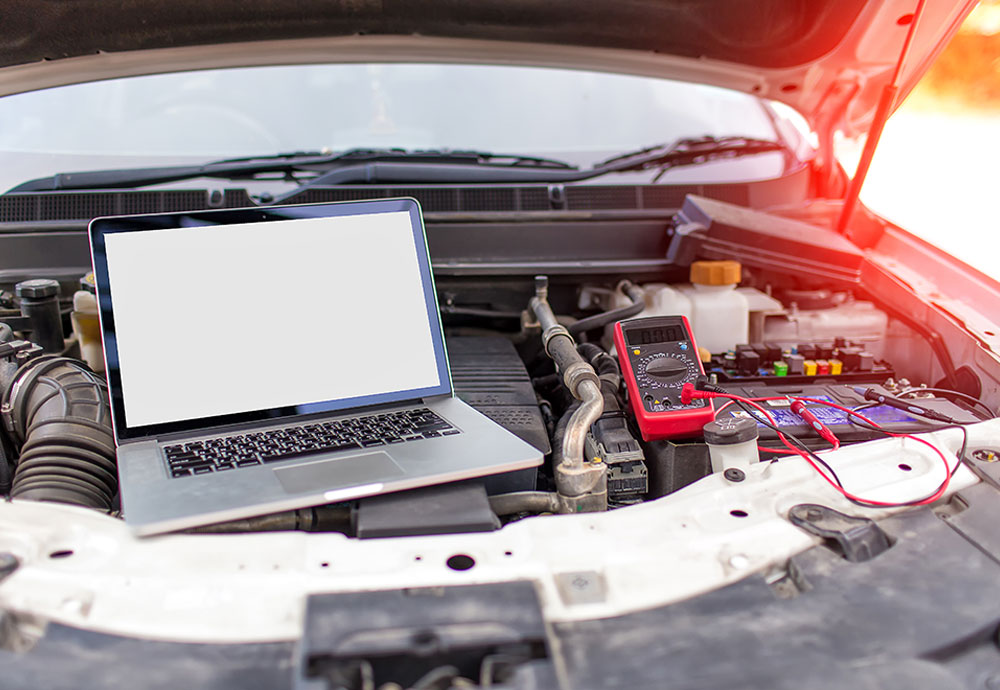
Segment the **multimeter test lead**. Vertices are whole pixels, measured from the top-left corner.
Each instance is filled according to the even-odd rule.
[[[871,388],[856,387],[852,387],[855,392],[866,400],[871,401],[930,419],[950,423],[956,423],[955,419],[949,416],[928,408],[914,404],[910,401],[888,396],[880,393]]]

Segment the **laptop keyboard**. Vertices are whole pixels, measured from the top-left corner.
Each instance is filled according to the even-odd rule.
[[[447,422],[427,408],[415,409],[249,433],[202,440],[163,447],[173,478],[224,471],[302,457],[308,455],[389,445],[461,433]]]

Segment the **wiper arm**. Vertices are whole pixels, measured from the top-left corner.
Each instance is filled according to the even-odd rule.
[[[617,155],[598,164],[594,167],[621,171],[659,168],[660,172],[654,180],[673,167],[679,167],[714,160],[739,157],[775,151],[789,152],[787,147],[779,142],[763,139],[739,136],[719,137],[706,136],[695,138],[683,138],[669,144],[660,144]]]
[[[337,154],[322,151],[281,153],[267,156],[226,159],[197,165],[123,169],[62,173],[25,182],[11,189],[9,193],[85,189],[133,188],[202,177],[213,177],[227,179],[247,179],[265,173],[323,172],[332,169],[347,169],[379,162],[392,162],[407,166],[436,165],[455,166],[464,170],[472,166],[493,166],[501,168],[560,170],[578,170],[565,162],[543,157],[464,150],[351,149]],[[348,176],[353,183],[359,181],[356,174]]]

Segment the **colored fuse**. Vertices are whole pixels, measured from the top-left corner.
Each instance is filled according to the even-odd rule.
[[[773,365],[774,371],[774,375],[780,377],[787,376],[788,372],[788,366],[785,362],[781,361],[775,361]]]
[[[834,376],[842,374],[843,369],[843,362],[834,358],[829,361],[829,374]]]
[[[805,359],[802,355],[796,354],[789,354],[784,357],[784,361],[788,366],[788,375],[802,375],[804,372],[804,368],[803,364]]]
[[[803,365],[804,372],[806,376],[815,376],[817,373],[817,362],[813,360],[806,360]]]
[[[821,376],[830,374],[830,362],[827,360],[817,360],[816,364],[817,366],[817,375]]]

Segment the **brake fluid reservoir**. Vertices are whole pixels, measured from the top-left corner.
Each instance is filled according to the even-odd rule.
[[[709,450],[713,474],[730,470],[738,470],[743,474],[726,475],[730,481],[742,481],[750,471],[750,466],[760,461],[757,443],[758,435],[757,422],[748,418],[730,418],[710,422],[704,425],[703,430],[704,438]]]
[[[697,345],[713,353],[722,353],[732,349],[737,345],[748,341],[749,319],[749,306],[746,297],[736,290],[741,277],[741,264],[735,261],[696,261],[690,267],[691,284],[680,289],[691,300],[691,323]]]
[[[93,272],[81,279],[81,289],[74,293],[71,317],[72,327],[80,345],[81,357],[93,371],[100,373],[105,369],[101,335]]]

